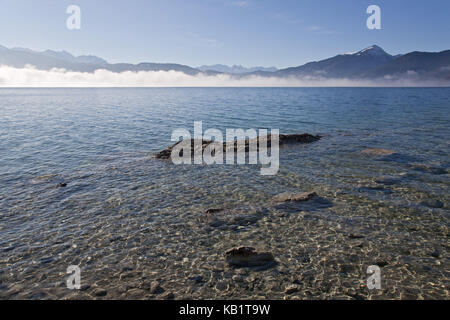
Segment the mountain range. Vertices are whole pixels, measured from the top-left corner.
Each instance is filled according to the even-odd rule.
[[[4,65],[19,68],[23,68],[29,65],[33,66],[37,69],[42,70],[49,70],[55,68],[62,68],[70,71],[81,72],[93,72],[100,69],[108,70],[114,72],[135,71],[168,71],[172,70],[182,72],[186,74],[193,75],[200,73],[202,71],[184,65],[164,63],[143,63],[137,64],[121,63],[111,64],[101,58],[92,55],[86,56],[75,56],[65,51],[54,51],[50,50],[39,52],[28,49],[20,48],[15,48],[9,49],[0,45],[0,65]]]
[[[137,64],[121,63],[112,64],[101,58],[91,55],[75,56],[65,51],[56,51],[48,50],[41,52],[23,48],[7,48],[0,45],[0,65],[21,68],[31,65],[40,70],[49,70],[55,68],[61,68],[72,71],[81,72],[93,72],[100,69],[116,72],[133,71],[178,71],[189,75],[208,74],[206,75],[228,74],[233,77],[244,77],[253,76],[287,78],[318,79],[366,79],[370,80],[381,79],[387,80],[407,78],[413,80],[436,80],[450,82],[450,50],[439,52],[413,52],[401,55],[392,55],[386,52],[380,46],[374,45],[357,52],[342,54],[323,60],[311,62],[299,66],[282,69],[258,67],[248,68],[236,65],[232,66],[221,65],[203,66],[195,68],[186,65],[169,63],[141,63]]]
[[[226,66],[228,65],[218,64],[215,65],[208,65],[210,66],[204,65],[196,68],[202,71],[214,71],[222,73],[235,74],[243,74],[255,72],[259,71],[268,72],[274,72],[278,70],[277,68],[273,67],[263,67],[259,66],[255,67],[251,67],[247,68],[240,65]]]
[[[279,77],[293,76],[302,78],[309,77],[317,77],[339,79],[384,79],[388,80],[392,79],[409,78],[412,80],[450,80],[450,50],[435,53],[429,52],[413,52],[402,55],[391,55],[387,53],[379,46],[374,45],[354,53],[341,54],[331,58],[315,62],[311,62],[298,67],[288,68],[279,70],[273,74]]]

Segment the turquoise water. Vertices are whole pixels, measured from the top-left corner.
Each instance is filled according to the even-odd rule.
[[[448,298],[448,256],[450,140],[450,88],[160,88],[154,89],[0,89],[0,298],[93,298],[97,287],[107,290],[107,298],[162,298],[144,288],[148,281],[157,281],[177,298],[285,298],[283,288],[302,277],[298,298],[354,298],[353,290],[362,298]],[[280,150],[280,172],[274,177],[260,177],[258,166],[177,166],[153,158],[154,153],[169,146],[172,130],[182,127],[193,131],[194,121],[203,121],[203,129],[254,128],[279,129],[281,133],[309,133],[324,136],[318,143],[284,148]],[[274,252],[278,265],[270,270],[232,269],[223,262],[223,252],[232,245],[251,245]],[[243,225],[226,221],[221,228],[211,227],[204,219],[204,211],[217,207],[242,210],[258,217]],[[325,202],[287,210],[274,206],[270,199],[280,192],[301,192],[314,190]],[[363,285],[367,266],[381,260],[385,262],[385,289],[379,292],[368,291]],[[72,264],[81,265],[83,282],[91,286],[82,292],[73,292],[64,287],[65,269]],[[378,147],[396,152],[386,156],[374,156],[361,151]],[[68,183],[66,188],[57,188],[59,183]]]

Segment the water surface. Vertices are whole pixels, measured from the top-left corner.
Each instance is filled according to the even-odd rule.
[[[106,298],[165,298],[171,293],[177,298],[301,298],[305,299],[402,298],[448,298],[449,260],[448,256],[450,140],[450,89],[446,88],[160,88],[154,89],[0,89],[0,298],[96,298],[98,288],[107,290]],[[170,145],[171,132],[178,127],[193,130],[193,121],[203,121],[203,128],[274,128],[283,133],[307,133],[323,135],[322,140],[316,143],[280,149],[280,172],[274,177],[260,176],[259,166],[179,166],[153,159],[154,153]],[[231,268],[224,263],[223,252],[234,245],[249,245],[273,252],[278,264],[265,270]],[[321,197],[311,203],[292,207],[278,206],[270,200],[276,193],[314,191]],[[242,211],[243,220],[224,220],[221,225],[211,225],[205,218],[205,211],[211,207]],[[75,292],[65,288],[66,267],[78,264],[82,269],[83,291]],[[370,291],[365,286],[367,267],[373,263],[382,266],[383,290]],[[370,156],[360,152],[368,147],[396,151],[390,156]],[[149,284],[157,280],[165,292],[150,293]],[[295,284],[300,290],[292,295],[285,294],[285,287]],[[68,183],[66,188],[57,188],[59,183]]]

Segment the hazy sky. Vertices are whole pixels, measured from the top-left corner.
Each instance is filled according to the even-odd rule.
[[[89,0],[0,0],[0,44],[9,47],[25,47],[37,50],[66,50],[77,55],[92,54],[103,57],[110,62],[174,62],[194,66],[217,63],[284,67],[297,65],[351,51],[356,51],[372,44],[378,44],[390,53],[395,54],[417,50],[422,51],[438,51],[450,49],[450,0],[413,1],[401,0],[280,0],[276,1],[262,0]],[[382,30],[368,30],[366,26],[367,15],[366,10],[371,3],[380,6],[382,14]],[[80,6],[82,14],[81,30],[67,30],[66,25],[66,8],[72,4]]]

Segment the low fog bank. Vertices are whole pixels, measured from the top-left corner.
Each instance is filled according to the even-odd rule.
[[[135,72],[129,71],[118,73],[105,70],[97,70],[92,73],[74,72],[63,69],[39,70],[31,66],[24,68],[17,68],[5,66],[0,66],[0,87],[386,87],[425,87],[450,86],[450,81],[426,80],[419,79],[417,75],[406,74],[399,78],[390,77],[377,80],[366,80],[332,79],[307,77],[301,78],[292,77],[288,78],[266,77],[253,75],[245,76],[235,76],[227,74],[212,75],[200,74],[194,76],[175,71],[145,71]]]

